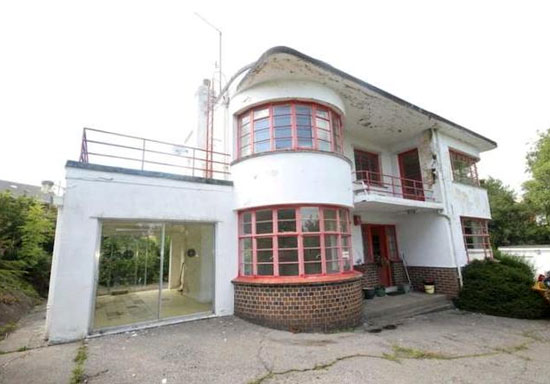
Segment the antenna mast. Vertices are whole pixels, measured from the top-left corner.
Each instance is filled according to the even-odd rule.
[[[222,31],[203,17],[199,13],[195,12],[193,13],[205,23],[216,31],[218,32],[219,38],[219,53],[218,51],[219,57],[218,64],[219,86],[219,95],[221,95],[222,89]]]

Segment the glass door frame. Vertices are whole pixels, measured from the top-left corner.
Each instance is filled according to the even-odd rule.
[[[164,323],[168,324],[173,323],[180,322],[190,319],[202,318],[214,315],[215,311],[216,283],[216,259],[217,251],[216,244],[217,222],[199,221],[162,220],[131,218],[97,218],[97,232],[93,266],[94,267],[92,296],[90,302],[90,311],[88,331],[88,335],[121,332],[131,329],[137,329],[144,328],[148,326],[157,326]],[[158,297],[156,319],[149,320],[133,323],[100,328],[96,328],[94,323],[95,319],[95,312],[100,269],[100,262],[104,222],[113,222],[126,223],[131,222],[138,223],[157,224],[161,224],[161,236]],[[165,251],[166,227],[167,224],[211,225],[212,227],[212,278],[212,298],[210,311],[170,317],[164,318],[161,317],[162,305],[163,275],[163,271]]]

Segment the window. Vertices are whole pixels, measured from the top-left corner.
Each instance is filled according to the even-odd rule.
[[[479,182],[476,163],[478,162],[478,159],[468,155],[452,150],[450,150],[450,156],[453,175],[453,180],[459,182],[467,184],[479,186]]]
[[[468,261],[479,259],[489,258],[492,257],[488,228],[488,220],[484,219],[462,217],[461,219],[464,241],[468,257]]]
[[[239,214],[239,275],[244,276],[298,276],[336,274],[351,271],[351,248],[350,217],[349,210],[330,206],[290,206],[288,207],[266,208],[244,211]]]
[[[289,102],[269,104],[256,107],[240,115],[238,121],[239,126],[238,137],[239,157],[244,157],[254,153],[259,153],[269,151],[305,149],[342,153],[342,126],[339,114],[328,108],[318,104],[293,101]]]
[[[380,185],[382,180],[381,176],[380,169],[379,155],[374,153],[367,152],[358,150],[355,150],[354,153],[356,172],[356,176],[357,180],[363,180],[370,184]]]

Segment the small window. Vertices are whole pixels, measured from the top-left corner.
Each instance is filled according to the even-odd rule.
[[[382,181],[380,170],[380,163],[378,154],[357,150],[355,150],[354,153],[356,173],[356,180],[362,180],[369,184],[380,185]]]
[[[479,161],[476,158],[450,149],[450,156],[453,176],[453,180],[462,183],[479,186],[479,182],[476,163]]]
[[[488,220],[485,219],[461,217],[461,221],[465,246],[469,261],[478,259],[492,258],[492,253],[490,245],[490,239],[488,229]]]

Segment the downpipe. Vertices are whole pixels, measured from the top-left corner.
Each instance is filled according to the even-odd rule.
[[[450,211],[449,203],[447,197],[447,187],[443,175],[441,163],[442,159],[438,130],[433,128],[430,128],[432,136],[432,141],[437,153],[437,159],[436,164],[438,177],[441,183],[441,189],[444,206],[444,212],[439,211],[438,215],[445,218],[447,221],[448,236],[450,241],[452,260],[457,271],[459,283],[459,288],[463,288],[463,282],[462,271],[458,263],[456,252],[456,247],[452,229],[452,218],[446,213]]]

